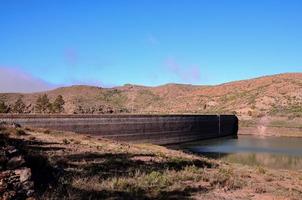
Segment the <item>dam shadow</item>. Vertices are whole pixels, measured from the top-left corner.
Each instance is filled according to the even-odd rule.
[[[138,171],[144,174],[152,174],[153,172],[162,173],[167,169],[171,170],[178,171],[190,166],[195,166],[201,168],[210,168],[215,167],[210,162],[199,160],[185,161],[187,160],[171,160],[160,162],[151,161],[157,156],[153,154],[110,153],[91,153],[87,152],[85,153],[61,155],[57,152],[65,152],[69,150],[63,146],[54,146],[58,143],[51,143],[15,138],[1,137],[0,142],[5,144],[14,146],[20,150],[24,156],[27,164],[32,170],[32,178],[35,183],[35,192],[44,198],[57,198],[64,199],[68,198],[83,199],[104,199],[108,198],[115,199],[187,199],[197,192],[207,192],[207,188],[202,188],[191,186],[179,190],[175,189],[170,191],[163,191],[154,196],[150,196],[150,191],[143,187],[137,186],[134,188],[121,191],[113,189],[108,190],[98,190],[92,187],[75,187],[71,182],[75,180],[91,180],[95,179],[104,181],[112,179],[129,178],[133,178],[133,175]],[[134,159],[141,156],[151,158],[147,161]],[[51,154],[51,162],[49,159]]]

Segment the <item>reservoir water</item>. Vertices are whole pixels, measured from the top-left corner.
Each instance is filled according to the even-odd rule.
[[[238,163],[250,165],[262,166],[277,169],[281,169],[302,170],[302,138],[276,137],[267,137],[245,136],[239,136],[238,139],[218,139],[205,141],[201,141],[197,143],[186,144],[180,148],[182,148],[190,151],[196,153],[209,157],[229,162]]]

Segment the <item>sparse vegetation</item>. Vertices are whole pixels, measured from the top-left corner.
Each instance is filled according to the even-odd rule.
[[[45,94],[43,95],[38,97],[38,99],[36,101],[35,109],[37,113],[51,113],[52,109],[52,106],[47,95]]]
[[[112,89],[114,90],[107,90],[103,92],[103,96],[100,98],[103,100],[108,104],[112,106],[120,108],[123,107],[123,106],[127,100],[127,98],[121,91],[117,89]]]
[[[134,101],[135,107],[138,108],[146,108],[151,105],[153,104],[157,105],[159,101],[160,103],[161,98],[157,95],[156,95],[151,91],[144,89],[140,90],[139,90],[137,95]]]
[[[17,128],[16,127],[16,132],[15,132],[17,136],[22,136],[26,135],[26,133],[23,129]]]
[[[263,174],[267,173],[266,172],[266,170],[261,166],[257,166],[257,169],[258,173]]]
[[[70,144],[70,141],[67,139],[63,139],[63,143],[66,144]]]
[[[271,111],[270,109],[270,114],[273,115],[302,115],[302,108],[301,101],[300,103],[294,104],[290,104],[286,106],[278,105],[278,106],[276,105],[272,106]]]
[[[302,194],[301,173],[289,171],[275,171],[258,166],[250,167],[219,162],[202,157],[181,152],[150,144],[130,144],[84,136],[70,133],[50,134],[44,134],[45,130],[31,130],[25,135],[14,135],[14,130],[23,130],[23,128],[1,128],[0,136],[10,135],[7,143],[18,145],[29,158],[36,156],[31,165],[34,174],[39,174],[34,180],[37,187],[37,199],[147,199],[222,199],[226,197],[247,199],[251,196],[258,195],[259,199],[265,196],[295,199],[300,199]],[[295,191],[287,190],[291,186],[295,186]]]
[[[26,106],[22,99],[23,98],[18,98],[13,107],[13,112],[16,113],[24,113],[26,108]]]
[[[52,105],[52,111],[55,113],[62,113],[64,111],[64,107],[63,107],[65,103],[65,102],[62,95],[58,95]]]
[[[51,103],[47,95],[45,93],[44,95],[40,95],[36,101],[35,107],[35,111],[38,113],[44,113],[42,114],[53,113],[60,113],[64,112],[64,107],[65,102],[62,95],[58,95],[54,101],[55,102]]]
[[[172,84],[156,87],[148,87],[133,85],[129,85],[108,89],[96,87],[84,86],[76,86],[61,88],[45,93],[49,97],[53,98],[58,97],[53,103],[51,108],[47,102],[42,103],[42,98],[40,97],[40,105],[35,105],[36,98],[36,94],[22,94],[22,98],[26,99],[27,106],[25,111],[29,113],[35,112],[40,113],[65,113],[69,114],[78,113],[88,114],[127,113],[150,113],[154,114],[169,113],[178,113],[231,114],[235,111],[238,116],[243,118],[245,117],[258,118],[263,116],[260,113],[271,116],[289,116],[298,117],[302,116],[301,105],[302,107],[301,85],[302,73],[295,74],[284,74],[280,75],[263,77],[255,79],[213,86],[195,86],[176,84]],[[14,105],[15,101],[20,97],[20,94],[0,94],[0,100],[6,102],[6,105]],[[59,99],[58,93],[65,97]]]
[[[7,113],[9,111],[8,106],[5,104],[6,103],[0,100],[0,113]]]

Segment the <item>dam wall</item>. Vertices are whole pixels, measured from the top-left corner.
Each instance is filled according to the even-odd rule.
[[[4,114],[0,116],[0,121],[11,122],[17,123],[23,126],[28,127],[46,128],[48,129],[62,131],[72,131],[77,133],[86,134],[98,137],[102,137],[124,141],[149,143],[158,144],[164,144],[181,143],[205,139],[229,136],[237,137],[238,125],[238,118],[234,115],[113,115],[46,115]]]

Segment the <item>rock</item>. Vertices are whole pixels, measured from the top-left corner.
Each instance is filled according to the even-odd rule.
[[[18,153],[18,151],[15,147],[11,146],[9,146],[5,148],[5,150],[7,153],[8,154],[11,156],[12,156]]]
[[[2,199],[4,200],[8,200],[15,199],[16,195],[16,192],[14,191],[9,191],[5,192],[2,196]]]
[[[0,180],[1,180],[5,178],[10,176],[10,171],[1,171],[0,174]]]
[[[33,199],[34,193],[34,183],[31,179],[32,175],[30,168],[24,167],[26,163],[21,151],[19,151],[16,147],[8,145],[3,141],[0,145],[0,200],[26,199]],[[19,127],[17,124],[6,124],[6,126],[12,126]],[[18,128],[15,129],[18,130]],[[0,140],[1,143],[1,137]]]
[[[29,200],[34,200],[34,198],[30,198],[32,195],[33,197],[34,191],[35,190],[28,190],[26,194],[29,198],[26,199]]]
[[[31,190],[34,186],[34,183],[31,181],[27,181],[22,184],[22,188],[27,191]]]
[[[0,199],[24,199],[24,197],[31,197],[34,193],[34,185],[33,181],[29,180],[31,179],[31,172],[30,168],[23,168],[14,170],[9,170],[2,172],[0,172]]]
[[[31,171],[31,169],[29,168],[21,168],[23,169],[19,169],[15,170],[15,174],[18,175],[21,183],[25,182],[31,179],[31,174],[32,176]]]
[[[22,125],[13,122],[11,123],[3,121],[1,121],[0,124],[0,126],[11,128],[20,128],[21,126]]]
[[[6,182],[2,179],[1,181],[0,179],[0,193],[2,193],[6,191],[7,186]]]
[[[13,122],[11,125],[13,128],[20,128],[21,126],[21,125]]]
[[[25,161],[22,156],[16,156],[12,158],[7,162],[7,169],[15,169],[22,166],[25,162]]]

